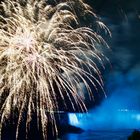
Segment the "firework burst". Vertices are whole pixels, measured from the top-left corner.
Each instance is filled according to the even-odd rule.
[[[55,1],[31,0],[7,0],[0,3],[1,12],[0,19],[0,132],[2,132],[3,128],[9,120],[14,122],[16,126],[16,140],[19,135],[19,130],[24,120],[25,120],[26,132],[26,139],[27,137],[33,115],[35,115],[38,127],[41,131],[43,139],[47,139],[48,123],[51,123],[53,127],[52,132],[57,135],[57,127],[55,121],[54,113],[63,110],[68,110],[69,106],[74,110],[86,111],[86,107],[84,103],[84,93],[78,88],[79,82],[83,82],[89,92],[91,99],[93,95],[87,80],[96,88],[94,81],[102,88],[103,84],[100,72],[96,64],[95,59],[102,64],[102,59],[104,56],[98,49],[97,44],[107,45],[100,35],[87,27],[80,27],[82,24],[79,19],[83,17],[83,20],[87,15],[96,18],[95,14],[91,12],[90,7],[81,0],[70,1],[68,0],[55,2]],[[109,30],[100,22],[97,22],[99,27]],[[91,75],[94,71],[95,75]]]

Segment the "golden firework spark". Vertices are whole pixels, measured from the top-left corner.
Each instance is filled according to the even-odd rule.
[[[26,1],[16,0],[8,0],[1,2],[0,7],[1,9],[0,14],[0,114],[0,132],[1,132],[6,121],[14,116],[17,120],[16,138],[18,138],[20,126],[23,118],[23,114],[26,114],[26,135],[30,127],[30,123],[32,120],[32,115],[36,114],[37,118],[38,128],[41,128],[43,139],[47,139],[47,126],[48,122],[52,123],[55,132],[57,135],[57,127],[55,121],[54,112],[60,111],[59,104],[60,100],[63,101],[64,108],[68,108],[66,97],[69,101],[74,111],[75,109],[75,103],[79,110],[85,111],[86,107],[84,103],[84,94],[81,89],[79,95],[78,82],[83,82],[89,92],[90,97],[93,95],[86,79],[90,81],[96,89],[96,85],[94,81],[99,84],[101,88],[103,87],[102,78],[98,67],[96,64],[95,59],[99,61],[102,65],[102,60],[103,54],[98,49],[97,44],[106,44],[102,37],[88,27],[80,27],[81,25],[78,16],[82,17],[88,14],[95,17],[95,14],[91,12],[90,7],[81,0],[66,0],[62,2],[61,1],[52,5],[48,1],[38,0],[30,0]],[[106,29],[110,33],[104,24],[100,22],[97,22],[99,27]],[[96,75],[92,75],[93,70]]]

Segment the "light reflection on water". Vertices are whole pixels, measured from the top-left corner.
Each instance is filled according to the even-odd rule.
[[[87,113],[70,113],[68,114],[69,120],[69,124],[74,126],[82,128],[84,130],[92,130],[90,131],[99,130],[103,130],[122,129],[139,129],[140,127],[140,112],[136,110],[120,109],[116,110],[100,111],[97,110],[96,112],[95,110],[91,112]]]
[[[101,112],[100,113],[95,111],[85,114],[79,113],[70,113],[68,114],[69,120],[69,124],[74,126],[82,128],[86,132],[79,134],[67,134],[64,136],[63,136],[62,140],[128,140],[128,138],[132,133],[134,129],[140,129],[140,112],[136,110],[122,109],[117,109],[119,110],[109,111],[111,112],[106,114]]]
[[[131,129],[124,129],[122,130],[106,130],[90,131],[85,131],[84,133],[78,134],[67,134],[64,136],[63,136],[62,140],[128,140],[128,138],[131,134],[133,130]]]

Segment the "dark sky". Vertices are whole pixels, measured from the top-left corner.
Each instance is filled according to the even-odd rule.
[[[139,103],[140,97],[140,5],[140,1],[138,0],[86,0],[87,3],[91,6],[92,6],[94,12],[100,16],[102,21],[107,25],[110,30],[112,34],[111,38],[107,37],[106,40],[108,43],[111,49],[111,53],[107,54],[110,60],[112,67],[111,69],[107,68],[107,69],[104,73],[104,78],[106,94],[109,96],[106,100],[110,100],[110,96],[112,101],[112,102],[117,101],[118,108],[139,109],[140,109],[140,101]]]

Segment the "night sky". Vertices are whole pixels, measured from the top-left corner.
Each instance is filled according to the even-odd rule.
[[[94,0],[91,2],[90,0],[86,0],[96,13],[101,19],[108,27],[112,33],[112,37],[110,39],[107,35],[105,38],[111,48],[109,53],[106,54],[109,59],[111,64],[111,68],[107,66],[105,71],[103,73],[106,93],[108,96],[108,100],[110,96],[114,96],[114,98],[118,98],[118,106],[121,101],[126,102],[122,108],[139,109],[140,109],[140,101],[139,103],[140,95],[140,54],[139,56],[140,50],[140,9],[139,4],[140,6],[140,1],[136,0],[122,0],[124,1],[116,0],[105,0],[107,1],[99,0]]]

